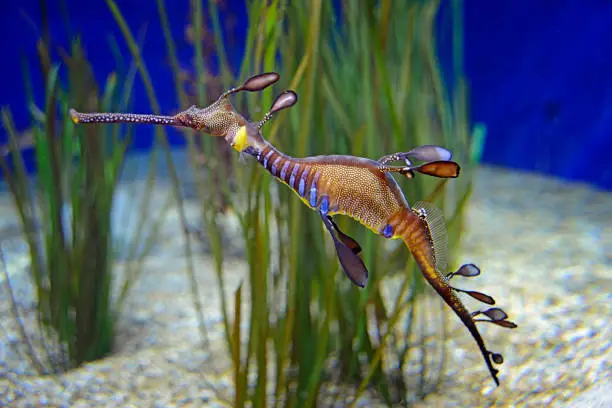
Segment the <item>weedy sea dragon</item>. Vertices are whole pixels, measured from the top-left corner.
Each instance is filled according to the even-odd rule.
[[[410,207],[392,173],[399,173],[411,178],[417,173],[446,178],[453,178],[459,175],[459,165],[451,160],[451,153],[442,147],[429,145],[418,147],[409,151],[384,156],[377,161],[348,155],[330,155],[296,158],[284,154],[263,138],[261,128],[277,112],[295,105],[298,95],[290,90],[281,93],[260,122],[250,122],[238,113],[230,103],[229,97],[241,91],[260,91],[279,80],[278,73],[263,73],[249,78],[239,87],[228,90],[209,106],[201,109],[193,106],[173,116],[123,113],[81,113],[71,110],[70,114],[74,123],[131,123],[178,126],[190,128],[223,138],[238,152],[252,156],[274,177],[291,188],[308,207],[318,212],[334,243],[338,258],[348,278],[359,287],[365,287],[369,273],[358,254],[362,249],[355,240],[340,230],[331,217],[337,214],[348,215],[384,238],[403,240],[415,259],[426,280],[458,316],[476,341],[495,383],[499,386],[498,371],[493,365],[503,363],[503,355],[487,350],[475,322],[483,321],[509,328],[517,327],[502,309],[495,308],[469,313],[457,293],[464,293],[486,304],[494,305],[493,298],[483,293],[450,287],[449,280],[455,276],[472,277],[480,274],[479,268],[472,264],[465,264],[456,271],[445,275],[446,227],[442,213],[429,205],[421,204]],[[393,161],[404,161],[404,166],[388,166]],[[414,166],[411,159],[425,162]],[[483,314],[487,319],[474,318]]]

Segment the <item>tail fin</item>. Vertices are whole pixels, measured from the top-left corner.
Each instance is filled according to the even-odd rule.
[[[463,292],[485,303],[494,304],[493,298],[479,292],[461,290],[450,286],[448,282],[453,276],[460,275],[465,277],[476,276],[480,273],[479,269],[471,264],[464,265],[456,272],[449,274],[445,277],[441,272],[446,269],[446,255],[447,251],[446,234],[446,225],[441,211],[426,203],[417,203],[413,209],[407,210],[407,226],[401,235],[416,261],[424,277],[429,283],[461,320],[467,328],[476,342],[494,381],[499,387],[498,370],[493,367],[493,362],[500,365],[504,360],[500,354],[491,352],[487,349],[476,325],[475,321],[488,321],[510,329],[517,326],[513,323],[506,320],[507,316],[501,309],[496,308],[470,313],[455,292]],[[488,316],[491,320],[479,319],[475,320],[473,317],[480,314]]]

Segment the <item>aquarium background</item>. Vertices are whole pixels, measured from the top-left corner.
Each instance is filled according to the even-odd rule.
[[[7,138],[37,145],[0,157],[0,374],[0,406],[225,406],[244,407],[391,406],[483,406],[612,406],[612,325],[612,255],[612,173],[607,155],[610,145],[612,3],[608,1],[340,0],[156,0],[36,1],[1,1],[0,152]],[[426,144],[448,146],[461,166],[461,177],[452,180],[430,177],[396,178],[410,204],[422,200],[443,210],[450,252],[447,274],[470,262],[483,272],[469,279],[456,274],[452,282],[463,294],[467,309],[477,315],[490,295],[508,315],[507,328],[478,323],[488,349],[504,356],[497,388],[466,329],[425,283],[407,247],[372,233],[349,217],[337,217],[338,227],[357,240],[370,275],[365,289],[356,288],[345,276],[320,218],[252,161],[234,153],[224,140],[166,127],[73,124],[67,110],[177,113],[192,104],[205,105],[226,89],[259,71],[279,70],[281,81],[262,92],[237,94],[231,101],[236,110],[257,121],[279,91],[291,86],[299,95],[298,105],[273,117],[262,134],[282,151],[297,157],[321,154],[347,154],[372,158]],[[210,19],[219,10],[225,45],[220,47]]]
[[[612,142],[612,3],[604,0],[571,1],[497,2],[482,0],[471,0],[464,3],[465,69],[469,82],[471,122],[486,124],[487,135],[483,158],[484,163],[544,173],[570,180],[584,181],[608,190],[612,188],[612,162],[608,157]],[[0,37],[2,41],[2,63],[0,67],[0,105],[8,105],[12,108],[17,128],[22,129],[29,124],[22,71],[22,59],[26,58],[33,68],[37,62],[35,46],[41,32],[39,1],[0,1]],[[121,35],[105,3],[101,1],[66,1],[48,2],[49,28],[55,44],[68,45],[73,33],[78,33],[101,83],[116,66],[109,47],[109,35],[121,39]],[[142,56],[147,63],[159,98],[162,112],[173,113],[185,107],[178,106],[155,2],[130,0],[118,3],[134,33],[143,33]],[[221,20],[225,25],[228,57],[233,66],[239,67],[247,21],[242,1],[220,1]],[[190,20],[187,2],[171,2],[167,11],[175,39],[184,38],[184,27]],[[141,81],[136,81],[133,93],[133,110],[146,113],[150,108]],[[132,151],[151,147],[152,133],[146,129],[137,129]],[[193,48],[177,40],[177,54],[188,70]],[[450,70],[451,46],[441,41],[440,59],[444,68]],[[446,30],[450,25],[443,22],[450,17],[448,1],[442,1],[439,30]],[[34,91],[38,101],[43,99],[42,78],[33,76]],[[184,144],[184,138],[171,130],[169,134],[171,144]],[[1,132],[0,141],[6,141],[6,132]],[[33,152],[25,153],[31,163]]]

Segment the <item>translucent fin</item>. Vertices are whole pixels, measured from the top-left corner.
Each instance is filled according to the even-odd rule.
[[[474,277],[480,275],[480,270],[476,265],[472,264],[464,264],[453,274],[455,275],[459,275],[465,277]]]
[[[414,158],[421,161],[447,161],[451,159],[452,155],[451,151],[440,146],[432,145],[423,145],[415,148],[406,153],[406,155]]]
[[[504,320],[508,318],[507,314],[501,309],[499,308],[491,308],[481,312],[490,318],[492,320],[496,321],[500,320]]]
[[[435,264],[437,270],[442,273],[446,272],[448,265],[448,238],[446,221],[442,211],[432,204],[427,202],[421,201],[415,203],[412,209],[417,212],[423,215],[428,227],[434,250]]]

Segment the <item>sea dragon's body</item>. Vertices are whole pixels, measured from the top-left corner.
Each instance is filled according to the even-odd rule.
[[[390,224],[394,216],[403,209],[408,208],[408,203],[394,178],[388,173],[384,173],[379,170],[380,163],[364,158],[344,155],[314,156],[303,158],[293,158],[282,153],[269,144],[260,150],[248,148],[247,153],[251,154],[273,176],[291,188],[307,206],[325,215],[333,216],[337,214],[348,215],[376,233],[391,237],[391,227],[394,231],[399,225]]]
[[[256,139],[248,141],[243,151],[251,155],[273,176],[293,190],[306,205],[320,214],[323,219],[339,214],[349,216],[377,234],[389,239],[400,239],[404,241],[417,263],[424,277],[429,283],[459,317],[475,339],[496,382],[498,370],[493,367],[488,351],[471,315],[445,278],[446,271],[438,270],[433,238],[430,228],[427,210],[423,208],[414,209],[410,207],[399,185],[389,172],[381,172],[381,163],[370,159],[346,155],[334,155],[312,156],[304,158],[293,158],[279,151],[270,143]],[[355,284],[364,287],[367,273],[361,274],[359,268],[344,268],[348,276]]]
[[[318,212],[323,217],[338,215],[346,215],[356,220],[375,233],[390,239],[402,239],[414,255],[429,282],[445,293],[443,286],[447,286],[443,276],[435,269],[436,262],[428,226],[423,214],[416,210],[411,209],[396,180],[387,172],[382,172],[380,162],[364,158],[345,155],[315,156],[303,158],[295,158],[285,155],[268,143],[262,149],[254,148],[246,149],[270,174],[291,188],[308,207]],[[361,286],[365,283],[355,276],[348,276]]]
[[[455,292],[464,292],[485,303],[494,304],[493,299],[482,293],[462,290],[450,286],[449,281],[454,275],[475,276],[480,273],[477,267],[471,264],[464,265],[455,272],[446,275],[446,265],[440,260],[447,244],[438,240],[435,232],[445,225],[429,206],[417,206],[411,208],[398,184],[390,173],[395,172],[411,177],[416,172],[442,177],[457,177],[459,166],[449,160],[451,153],[437,146],[423,146],[406,153],[399,153],[383,157],[377,161],[348,155],[331,155],[296,158],[285,155],[263,138],[260,129],[273,114],[296,103],[297,95],[291,91],[282,92],[261,122],[251,122],[235,111],[228,99],[229,95],[243,90],[258,91],[279,80],[277,74],[269,73],[252,77],[240,87],[224,93],[214,104],[202,109],[192,107],[174,116],[102,113],[85,114],[70,111],[75,123],[143,123],[189,127],[216,136],[221,136],[237,151],[252,156],[273,176],[293,190],[308,207],[318,212],[334,242],[339,259],[347,275],[357,286],[364,287],[369,273],[358,255],[361,249],[356,241],[338,229],[331,217],[338,214],[350,216],[377,234],[389,239],[402,239],[415,259],[424,277],[458,316],[474,338],[496,383],[498,370],[493,367],[492,360],[499,365],[503,360],[501,355],[487,350],[475,322],[486,321],[505,327],[516,327],[501,309],[493,308],[480,312],[470,313]],[[387,162],[405,160],[408,165],[400,167],[388,166]],[[412,166],[408,157],[426,161],[422,166]],[[479,314],[485,314],[491,320],[473,319]]]

